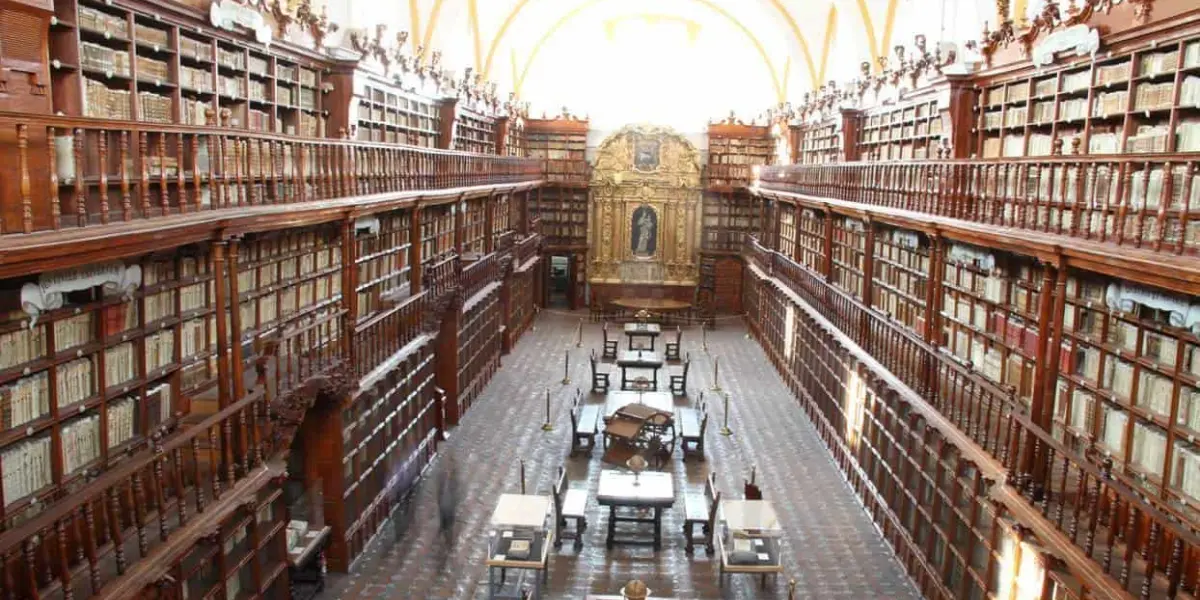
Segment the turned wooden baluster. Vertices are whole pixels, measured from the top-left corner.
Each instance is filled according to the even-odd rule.
[[[185,163],[185,150],[184,133],[173,134],[176,142],[175,147],[176,180],[178,192],[178,209],[180,213],[187,213],[193,207],[198,208],[199,198],[194,198],[189,200],[186,182]]]
[[[139,187],[140,201],[143,219],[151,216],[151,205],[149,189],[149,152],[148,133],[141,130],[138,134],[138,155]]]
[[[86,188],[83,175],[84,163],[84,129],[74,129],[73,149],[74,167],[73,177],[75,201],[76,226],[82,227],[87,225]]]
[[[50,126],[47,132],[47,139],[49,174],[49,185],[48,198],[50,202],[51,216],[51,223],[54,230],[61,230],[61,210],[59,194],[59,185],[57,159],[56,145],[57,135],[57,128]]]
[[[214,499],[220,499],[222,490],[220,479],[221,471],[222,450],[217,430],[217,427],[209,427],[207,432],[209,440],[209,453],[210,479]]]
[[[209,204],[210,208],[221,208],[220,200],[223,196],[221,194],[221,185],[217,183],[216,175],[218,171],[219,152],[217,150],[217,143],[214,135],[206,135],[205,138],[208,160],[208,169],[207,180],[209,188]]]
[[[145,530],[145,509],[146,497],[143,485],[141,470],[133,472],[131,485],[127,488],[127,497],[132,504],[139,552],[141,557],[145,557],[148,549],[148,542]]]
[[[62,518],[55,521],[55,535],[58,542],[58,561],[59,579],[61,583],[62,593],[63,600],[74,600],[74,592],[72,584],[71,570],[68,557],[68,544],[66,528]]]
[[[1141,190],[1140,197],[1140,206],[1135,208],[1132,203],[1134,194],[1131,190],[1128,205],[1129,210],[1137,210],[1132,216],[1133,221],[1132,243],[1139,248],[1145,243],[1144,236],[1146,232],[1146,217],[1149,206],[1149,189],[1151,177],[1151,163],[1145,162],[1142,169],[1143,180],[1140,185]],[[1169,198],[1163,197],[1159,202],[1167,202]],[[1124,228],[1125,219],[1121,219],[1122,229]]]
[[[201,176],[199,168],[199,135],[193,134],[190,137],[190,162],[192,177],[192,201],[194,208],[198,211],[203,208],[202,187]],[[182,174],[182,159],[183,153],[181,149],[180,156]],[[181,179],[181,190],[185,184]]]
[[[197,513],[203,513],[206,505],[202,479],[199,464],[200,452],[200,448],[198,436],[192,438],[191,443],[192,482],[197,506]]]
[[[100,216],[101,224],[105,224],[109,223],[110,217],[108,199],[108,160],[107,147],[108,131],[99,131],[97,140],[98,148],[97,161],[99,165],[99,185],[98,185],[100,208]]]
[[[152,490],[157,510],[160,541],[165,541],[169,533],[167,517],[167,502],[164,481],[165,477],[163,463],[167,459],[157,438],[153,443],[153,451],[155,455],[153,463],[153,473]]]
[[[270,156],[270,141],[265,141],[260,139],[255,141],[258,159],[257,179],[253,180],[255,185],[255,196],[258,203],[265,204],[269,202],[269,195],[268,191],[269,186],[267,177],[269,173],[267,166]]]
[[[1125,518],[1125,525],[1121,540],[1126,545],[1120,574],[1118,578],[1123,588],[1128,588],[1129,580],[1132,573],[1133,561],[1137,550],[1136,545],[1140,522],[1138,512],[1131,503],[1126,503]]]
[[[127,566],[121,529],[122,525],[120,499],[115,488],[110,488],[104,491],[108,502],[106,508],[107,514],[106,519],[109,530],[109,538],[113,546],[117,567],[118,574],[124,574]]]
[[[306,201],[307,195],[306,171],[305,167],[306,151],[306,144],[297,144],[293,147],[296,149],[295,156],[296,163],[292,175],[295,189],[293,195],[298,201],[302,202]],[[292,197],[287,200],[292,200]]]
[[[1160,522],[1156,520],[1151,523],[1148,537],[1142,549],[1142,559],[1145,564],[1144,578],[1140,590],[1140,600],[1149,600],[1154,575],[1158,560],[1158,547],[1159,537],[1162,533],[1162,526]]]
[[[322,194],[321,199],[329,199],[338,195],[336,190],[337,182],[335,178],[335,149],[328,145],[322,143],[319,147],[321,151],[321,174]]]
[[[221,208],[228,208],[234,194],[228,187],[232,180],[229,170],[229,165],[227,159],[227,136],[221,134],[217,136],[216,148],[217,154],[211,161],[216,164],[217,172],[220,182],[217,188],[217,205]],[[231,198],[226,198],[228,194]]]
[[[1116,212],[1113,225],[1115,240],[1116,244],[1124,244],[1126,220],[1128,216],[1129,204],[1132,197],[1132,182],[1133,170],[1129,162],[1121,162],[1116,196],[1118,204],[1115,208]],[[1112,218],[1107,209],[1105,218]],[[1105,232],[1107,236],[1107,226]]]
[[[120,188],[122,217],[124,221],[131,221],[133,217],[132,201],[130,191],[130,182],[128,173],[129,153],[129,134],[127,130],[121,130],[119,138],[119,146],[118,150],[119,170],[120,177],[119,184]]]
[[[32,234],[33,228],[32,200],[29,173],[28,140],[28,128],[25,123],[17,124],[18,167],[19,171],[19,190],[22,208],[22,232]]]
[[[37,591],[41,586],[37,569],[37,557],[35,547],[37,536],[24,540],[21,545],[22,555],[25,562],[26,579],[26,583],[31,594],[37,597]]]
[[[98,593],[101,587],[101,581],[97,555],[97,528],[93,504],[97,500],[89,499],[83,504],[84,526],[85,534],[83,538],[84,542],[83,546],[85,550],[89,564],[89,578],[93,594]]]
[[[248,159],[247,154],[248,147],[246,139],[234,139],[233,142],[234,162],[235,160],[234,168],[236,180],[237,198],[239,206],[246,206],[247,204]]]
[[[1161,193],[1158,210],[1155,215],[1156,225],[1156,237],[1154,241],[1154,250],[1157,252],[1162,250],[1164,240],[1169,237],[1167,229],[1167,211],[1172,208],[1173,202],[1174,166],[1168,161],[1163,164],[1163,180],[1161,186]],[[1187,213],[1186,204],[1179,208],[1184,208],[1183,213]],[[1178,238],[1182,244],[1183,237]],[[1149,185],[1149,177],[1147,177],[1147,185]]]
[[[179,527],[185,526],[188,521],[187,503],[185,496],[186,487],[184,479],[183,461],[182,456],[183,451],[182,448],[176,448],[171,453],[172,467],[171,471],[172,477],[171,485],[172,489],[172,494],[175,498],[179,513],[178,517]]]
[[[280,173],[276,166],[280,163],[282,151],[278,142],[270,139],[267,143],[269,152],[268,161],[270,166],[269,173],[269,183],[267,187],[270,202],[274,204],[279,202],[279,187],[281,183]]]
[[[1181,577],[1183,570],[1183,551],[1184,547],[1182,539],[1175,537],[1171,546],[1171,551],[1165,573],[1165,577],[1168,581],[1167,598],[1174,598],[1178,593],[1181,581]]]
[[[235,465],[237,462],[237,458],[234,454],[234,433],[232,427],[233,416],[223,420],[221,425],[223,434],[223,438],[221,443],[223,456],[225,467],[225,473],[226,481],[229,482],[229,488],[233,488],[233,482],[236,481]]]
[[[165,147],[165,133],[160,133],[157,137],[156,149],[157,153],[160,194],[160,202],[161,214],[165,216],[170,213],[170,189],[168,184],[167,163],[167,159]]]
[[[1195,184],[1195,161],[1188,161],[1185,170],[1181,187],[1182,192],[1181,196],[1182,204],[1180,214],[1178,230],[1175,238],[1179,240],[1178,244],[1175,250],[1175,254],[1182,254],[1187,246],[1186,234],[1188,227],[1191,201]]]

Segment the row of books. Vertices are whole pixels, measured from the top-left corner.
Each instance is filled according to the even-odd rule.
[[[5,507],[52,484],[51,441],[50,436],[41,436],[36,438],[12,444],[0,452],[0,470],[2,470],[2,487]]]
[[[170,97],[160,95],[149,92],[140,91],[137,95],[139,106],[139,116],[142,121],[161,123],[169,123],[173,122],[172,108],[172,101]]]
[[[1124,61],[1117,64],[1100,66],[1096,68],[1096,86],[1107,86],[1128,81],[1131,75],[1131,61]]]
[[[181,358],[185,360],[210,349],[211,345],[208,340],[215,339],[216,320],[212,318],[206,319],[192,319],[181,324]]]
[[[167,48],[169,44],[169,31],[145,25],[141,23],[135,23],[135,36],[138,42],[145,44],[162,48]]]
[[[170,77],[169,67],[167,62],[154,59],[144,56],[136,56],[136,63],[139,79],[151,81],[168,81]]]
[[[1123,114],[1127,105],[1129,95],[1127,90],[1116,91],[1101,93],[1094,98],[1093,105],[1092,116],[1096,118],[1105,118],[1111,115],[1118,115]]]
[[[130,92],[126,90],[111,89],[103,83],[90,78],[85,78],[84,116],[106,119],[119,120],[132,120],[132,107],[130,101]]]
[[[132,439],[135,435],[139,417],[137,399],[132,397],[126,397],[109,403],[106,408],[107,422],[107,447],[111,449],[119,446]]]
[[[218,91],[221,95],[236,98],[242,98],[246,96],[246,81],[242,78],[223,75],[218,75]]]
[[[208,70],[195,68],[184,65],[180,65],[180,85],[185,88],[201,92],[209,93],[214,92],[212,72]]]
[[[81,42],[79,47],[80,57],[80,67],[120,76],[129,77],[131,68],[130,55],[129,51],[118,50],[94,43],[88,42]]]
[[[198,40],[185,36],[180,36],[180,52],[182,56],[191,59],[211,63],[212,59],[212,46],[211,42]]]
[[[166,366],[174,362],[175,350],[175,338],[173,330],[163,330],[147,336],[143,339],[146,371],[148,373]]]
[[[98,414],[92,413],[72,420],[61,427],[61,434],[63,466],[63,475],[70,475],[80,468],[100,458],[101,445],[99,424],[100,418]]]
[[[80,28],[124,40],[128,39],[128,20],[122,16],[118,16],[93,8],[85,6],[78,6],[77,23]]]
[[[13,383],[0,389],[0,431],[6,430],[26,424],[50,413],[50,396],[48,388],[48,373],[44,371],[19,379]]]
[[[215,289],[211,289],[204,282],[191,285],[180,288],[180,305],[181,311],[186,312],[203,308],[215,302]]]
[[[137,373],[136,356],[133,342],[128,342],[105,349],[105,384],[110,387],[122,384],[135,378]]]
[[[218,47],[217,52],[217,58],[218,64],[222,67],[239,70],[245,70],[246,64],[246,55],[244,51],[236,51],[228,50],[224,48]]]

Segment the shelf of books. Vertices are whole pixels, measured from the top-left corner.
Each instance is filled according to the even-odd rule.
[[[432,455],[437,431],[434,354],[430,343],[422,343],[401,357],[397,366],[366,386],[340,413],[341,473],[341,493],[332,503],[331,514],[338,516],[344,525],[344,539],[335,540],[331,558],[341,568],[348,567],[350,560],[361,553],[383,519],[376,517],[388,514],[397,491],[409,489]]]
[[[588,122],[568,119],[530,119],[525,122],[527,157],[542,159],[545,166],[544,170],[547,184],[564,186],[568,185],[587,186],[590,176],[590,170],[586,159]]]
[[[494,290],[482,296],[473,306],[464,306],[459,317],[458,344],[458,404],[457,415],[461,418],[481,392],[499,367],[502,342],[501,337],[501,311],[498,290]]]
[[[831,282],[835,285],[857,298],[862,299],[864,290],[864,279],[866,244],[866,227],[862,221],[846,217],[834,217],[832,225],[832,263]]]
[[[580,187],[570,187],[548,186],[538,191],[537,211],[530,211],[541,216],[542,230],[547,246],[579,246],[587,244],[588,226],[588,189]]]
[[[798,210],[794,205],[785,203],[777,203],[778,233],[779,240],[777,250],[784,255],[791,257],[795,256],[797,247],[797,243],[796,218]]]
[[[941,300],[942,348],[962,361],[971,363],[978,372],[995,383],[1010,387],[1027,406],[1033,398],[1035,366],[1042,335],[1038,328],[1042,273],[1032,259],[959,243],[950,244],[945,256],[943,277],[940,286],[943,296]]]
[[[920,335],[925,336],[928,316],[926,309],[928,298],[930,267],[930,249],[928,239],[920,233],[897,228],[881,227],[874,237],[873,269],[871,291],[871,305]]]
[[[799,253],[797,260],[806,267],[817,273],[824,273],[826,269],[825,257],[826,233],[826,218],[824,213],[807,208],[798,209],[796,224],[797,249]]]
[[[1139,286],[1095,274],[1072,271],[1066,283],[1061,349],[1055,398],[1054,435],[1080,450],[1094,446],[1113,460],[1118,470],[1142,482],[1146,487],[1185,509],[1195,519],[1200,513],[1200,396],[1200,339],[1188,317],[1200,304],[1197,299]]]
[[[843,118],[840,113],[824,120],[803,125],[799,131],[800,146],[798,150],[798,164],[822,164],[839,162],[843,161],[843,133],[842,128]]]
[[[321,67],[281,51],[202,25],[164,19],[162,15],[98,0],[54,0],[55,18],[49,37],[53,109],[61,114],[168,124],[205,125],[211,116],[213,124],[311,137],[325,136],[322,107]],[[228,110],[228,121],[221,119]]]
[[[705,172],[707,186],[712,189],[721,189],[748,186],[754,178],[754,167],[772,164],[776,150],[775,140],[771,137],[769,128],[765,127],[738,125],[710,124],[708,130],[708,160]]]
[[[356,278],[357,309],[356,318],[360,322],[399,303],[410,295],[411,274],[412,226],[412,210],[389,211],[356,221],[356,247],[355,259],[357,271]]]
[[[505,139],[505,155],[517,157],[526,157],[528,153],[527,135],[525,125],[525,119],[519,116],[512,116],[508,118]]]
[[[148,256],[138,260],[87,266],[41,275],[36,283],[11,281],[10,295],[20,294],[27,306],[45,306],[35,317],[23,312],[10,312],[0,326],[0,467],[4,479],[0,494],[0,527],[7,528],[38,513],[48,499],[58,499],[84,483],[89,469],[103,470],[146,444],[149,436],[162,427],[174,427],[179,416],[189,411],[188,398],[211,389],[216,379],[214,289],[207,248],[187,247],[170,256]],[[48,298],[34,293],[36,285],[49,292]]]
[[[354,94],[350,102],[353,107],[348,114],[354,138],[363,141],[394,143],[433,148],[440,147],[441,120],[439,103],[431,99],[404,91],[397,86],[383,79],[361,72],[356,72],[348,78],[338,78],[337,83],[353,86]],[[333,121],[338,122],[340,117],[334,116]]]
[[[278,340],[278,336],[342,310],[341,233],[334,224],[314,227],[283,230],[250,236],[237,246],[237,299],[241,329],[239,337],[243,350],[244,368],[248,368],[263,349],[263,343]],[[332,340],[315,340],[311,343],[327,343]]]
[[[723,192],[705,191],[703,204],[702,250],[712,252],[737,252],[741,249],[745,235],[758,233],[761,214],[759,203],[747,194],[740,191],[729,191]]]
[[[897,106],[887,105],[864,112],[860,119],[859,144],[859,156],[864,160],[877,161],[937,158],[944,134],[950,129],[943,122],[950,117],[941,110],[937,99],[920,99]]]
[[[980,84],[976,109],[975,153],[982,158],[1040,156],[1055,154],[1100,154],[1190,152],[1200,151],[1200,35],[1193,33],[1183,37],[1170,37],[1107,53],[1093,61],[1086,57],[1065,60],[1055,68],[1023,71],[1019,76],[1001,78]]]
[[[459,106],[455,116],[453,143],[453,149],[461,151],[483,154],[496,154],[496,118]]]
[[[455,250],[455,208],[452,204],[424,207],[420,217],[421,245],[421,255],[422,265],[427,265],[435,263],[444,258]]]
[[[463,210],[462,235],[462,249],[463,255],[475,258],[482,256],[485,251],[485,240],[486,236],[485,227],[487,223],[487,204],[490,200],[486,198],[468,201],[464,207],[459,208]]]

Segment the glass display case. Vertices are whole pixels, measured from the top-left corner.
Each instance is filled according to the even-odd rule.
[[[771,502],[759,500],[728,500],[721,503],[718,543],[721,560],[720,580],[723,585],[726,574],[762,574],[764,586],[768,575],[776,575],[782,571],[780,540],[782,536],[782,529]]]
[[[541,598],[542,585],[548,574],[549,550],[553,543],[552,500],[550,496],[538,495],[502,494],[491,517],[488,535],[486,564],[489,572],[489,599],[500,599]]]

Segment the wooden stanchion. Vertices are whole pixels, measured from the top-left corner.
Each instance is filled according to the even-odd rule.
[[[542,431],[552,431],[554,427],[551,420],[551,395],[548,387],[545,392],[545,421],[542,427]]]
[[[726,436],[732,435],[732,431],[729,426],[729,393],[724,393],[724,408],[723,425],[720,431],[721,435]]]
[[[714,371],[713,380],[713,384],[712,391],[721,391],[722,389],[719,382],[719,357],[715,357],[713,363],[713,373]]]
[[[569,373],[570,359],[570,353],[567,349],[564,356],[564,376],[561,382],[564,385],[569,385],[570,383]]]
[[[794,578],[789,580],[788,587],[788,600],[795,600],[795,596],[797,584],[797,582]]]
[[[520,491],[523,496],[526,492],[525,473],[525,462],[522,458],[520,461]]]

